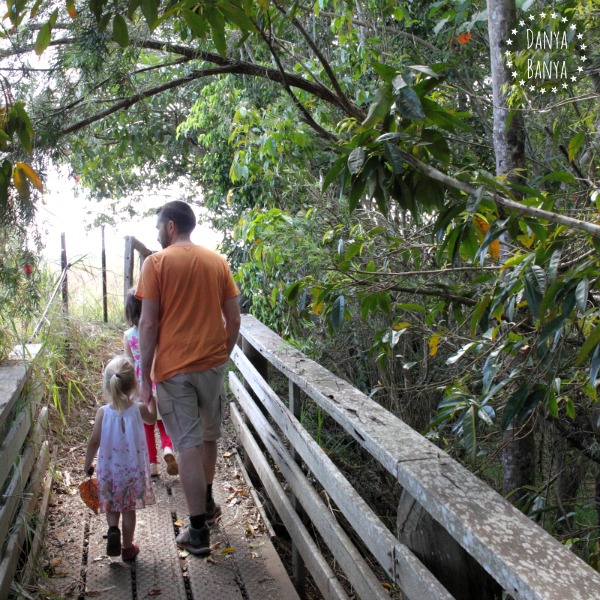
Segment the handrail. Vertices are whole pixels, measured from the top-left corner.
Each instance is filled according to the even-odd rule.
[[[600,597],[600,575],[455,460],[350,384],[339,378],[286,343],[275,333],[250,315],[242,315],[241,336],[263,357],[303,391],[333,418],[396,478],[398,482],[508,593],[515,597],[542,600],[589,600]]]

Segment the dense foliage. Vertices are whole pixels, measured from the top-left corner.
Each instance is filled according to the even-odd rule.
[[[592,478],[600,490],[597,379],[600,368],[600,313],[596,288],[600,276],[599,107],[598,35],[600,16],[596,0],[565,0],[551,8],[576,28],[568,30],[569,69],[578,69],[554,92],[555,83],[539,81],[536,95],[523,85],[498,84],[507,105],[500,128],[489,60],[508,50],[506,39],[495,41],[484,2],[360,0],[319,0],[313,5],[262,0],[78,2],[20,1],[9,6],[2,65],[6,68],[1,199],[29,200],[28,181],[37,185],[36,162],[48,157],[69,162],[73,174],[94,197],[115,199],[182,178],[182,196],[205,206],[215,225],[228,232],[226,247],[237,265],[240,285],[256,316],[314,355],[498,484],[495,460],[502,430],[524,427],[534,433],[541,458],[526,489],[518,494],[522,508],[583,549],[591,563],[599,557],[596,520],[572,518],[576,506],[600,513],[599,491],[590,493]],[[502,133],[518,121],[525,155],[506,169],[500,162]],[[535,13],[547,29],[554,23],[543,2],[495,2],[518,19]],[[528,55],[521,37],[521,50],[513,54],[514,69],[526,74]],[[29,51],[48,62],[41,70],[24,58]]]

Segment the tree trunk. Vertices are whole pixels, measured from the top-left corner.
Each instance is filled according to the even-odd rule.
[[[523,498],[528,494],[524,486],[532,486],[535,481],[535,444],[534,429],[531,423],[519,429],[515,429],[511,423],[505,432],[503,438],[504,446],[502,458],[503,468],[503,494],[512,504],[521,506]]]
[[[584,472],[582,463],[579,456],[569,456],[567,441],[557,432],[555,432],[555,442],[554,446],[556,455],[557,471],[558,469],[557,479],[556,496],[558,509],[556,526],[557,532],[562,534],[572,532],[573,524],[571,515],[574,511],[577,497],[583,477]]]
[[[508,175],[508,182],[516,182],[521,176],[525,165],[524,146],[524,126],[521,112],[517,111],[512,116],[507,105],[504,89],[511,84],[510,74],[506,66],[506,51],[510,50],[506,44],[512,30],[516,24],[516,8],[514,0],[488,0],[488,22],[490,49],[493,100],[493,138],[497,175]],[[516,431],[511,424],[505,433],[503,454],[504,476],[503,489],[509,500],[516,505],[523,494],[516,491],[534,483],[535,474],[535,445],[532,427],[526,430]]]
[[[433,519],[407,491],[403,489],[400,500],[397,518],[398,539],[409,548],[457,600],[493,600],[502,596],[502,588],[451,536],[438,522]]]
[[[510,174],[509,181],[516,181],[519,177],[513,170],[524,168],[525,161],[524,148],[524,125],[521,111],[517,111],[511,116],[505,97],[504,88],[511,85],[511,77],[506,65],[506,57],[505,52],[510,49],[506,44],[512,30],[516,25],[516,8],[514,0],[488,0],[488,22],[490,49],[493,102],[493,139],[496,162],[496,175]]]

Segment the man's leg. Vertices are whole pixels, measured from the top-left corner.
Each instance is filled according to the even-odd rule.
[[[203,515],[206,511],[206,491],[207,479],[203,465],[203,445],[186,449],[179,452],[179,465],[180,479],[186,500],[190,516]]]
[[[217,456],[217,441],[204,441],[202,447],[202,460],[204,467],[204,471],[207,485],[212,485],[216,468]]]

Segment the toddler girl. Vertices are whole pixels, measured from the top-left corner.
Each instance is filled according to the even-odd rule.
[[[127,291],[125,302],[125,315],[130,328],[125,332],[123,342],[126,355],[134,361],[136,377],[139,385],[141,376],[139,340],[138,326],[141,314],[141,300],[135,297],[135,289],[131,288]],[[163,457],[167,465],[167,474],[172,475],[177,475],[179,471],[177,462],[172,450],[172,443],[158,414],[156,424],[157,425],[163,450]],[[151,471],[152,476],[158,476],[158,465],[154,423],[150,425],[144,425]],[[155,387],[153,383],[153,391],[155,396]]]
[[[99,512],[106,513],[108,526],[107,553],[110,557],[121,555],[123,560],[133,560],[139,552],[139,546],[133,542],[136,522],[136,510],[156,503],[152,487],[143,426],[143,422],[154,423],[156,419],[156,401],[152,397],[148,406],[132,401],[137,388],[134,366],[127,356],[117,356],[108,363],[103,374],[103,394],[107,404],[98,408],[85,459],[84,470],[89,476],[94,472],[93,461],[98,452],[97,471],[99,498]],[[119,521],[122,513],[123,539],[119,528]]]

